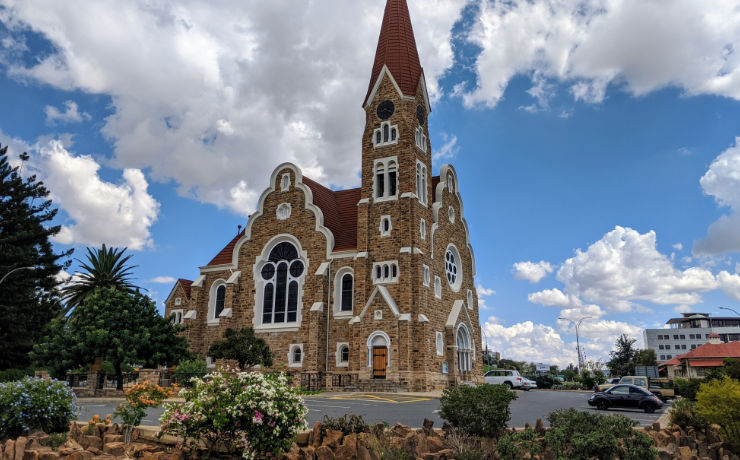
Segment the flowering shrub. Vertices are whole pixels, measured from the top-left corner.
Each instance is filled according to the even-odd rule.
[[[47,433],[66,432],[69,426],[70,421],[74,420],[79,410],[74,394],[65,382],[54,380],[49,380],[27,377],[19,381],[4,383],[0,384],[0,439],[8,437],[17,437],[32,429],[40,429]]]
[[[158,406],[164,400],[173,395],[175,389],[165,389],[158,385],[146,381],[141,384],[136,384],[126,391],[126,403],[120,403],[114,414],[120,417],[125,425],[124,430],[124,442],[128,444],[134,427],[139,425],[145,414],[145,408]]]
[[[179,394],[186,400],[182,404],[166,403],[164,412],[160,418],[162,429],[159,435],[168,434],[182,438],[185,444],[195,448],[203,441],[211,453],[222,449],[232,453],[242,451],[243,458],[252,459],[258,453],[272,452],[276,455],[288,449],[298,431],[305,428],[305,417],[307,410],[296,390],[290,387],[284,374],[271,375],[241,372],[230,374],[216,372],[191,380],[193,387],[184,389]]]
[[[96,427],[98,424],[109,425],[112,423],[112,415],[107,413],[105,418],[101,418],[99,414],[94,414],[91,419],[87,422],[88,424],[86,430],[88,435],[92,435],[92,434],[96,433]]]

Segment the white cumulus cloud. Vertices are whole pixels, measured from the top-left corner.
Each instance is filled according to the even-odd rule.
[[[64,244],[81,243],[91,245],[107,244],[113,246],[125,246],[135,250],[140,250],[153,244],[150,232],[151,225],[156,221],[160,204],[147,192],[148,184],[141,170],[135,169],[124,169],[122,176],[122,181],[119,185],[104,181],[99,176],[100,165],[90,156],[75,156],[65,149],[60,141],[53,140],[40,148],[37,166],[43,176],[44,183],[50,190],[52,199],[63,208],[68,215],[71,222],[62,226],[60,233],[55,237],[55,241]]]
[[[19,41],[29,29],[51,41],[54,52],[29,65],[27,59],[8,57],[7,68],[12,77],[40,82],[57,88],[111,96],[113,114],[104,120],[103,133],[114,145],[114,163],[118,168],[149,169],[154,180],[177,182],[180,194],[246,215],[252,212],[273,168],[284,161],[296,162],[310,177],[338,187],[353,186],[359,182],[358,141],[363,133],[365,114],[360,105],[366,93],[385,2],[348,2],[344,0],[326,0],[319,4],[286,0],[228,0],[221,2],[190,0],[180,2],[150,1],[80,0],[70,15],[69,6],[54,0],[0,0],[0,19]],[[467,1],[463,0],[434,0],[426,3],[410,2],[409,6],[430,95],[435,102],[441,95],[438,80],[452,64],[451,29]],[[454,154],[454,143],[445,151]]]
[[[522,262],[518,262],[513,264],[513,272],[516,279],[523,280],[527,280],[533,283],[537,283],[553,271],[553,267],[549,262],[543,261],[535,262],[526,261]]]
[[[64,101],[65,110],[61,111],[55,107],[49,105],[45,106],[44,111],[47,123],[52,124],[58,121],[70,123],[80,122],[84,120],[88,120],[92,117],[88,113],[79,111],[77,103],[73,101]]]
[[[664,87],[673,86],[680,88],[688,95],[711,94],[740,99],[740,56],[736,50],[740,40],[740,18],[735,1],[697,2],[693,0],[676,0],[667,2],[656,0],[518,0],[509,1],[483,0],[475,22],[468,34],[468,40],[482,49],[474,64],[477,85],[461,93],[466,106],[482,105],[494,106],[501,98],[510,80],[517,75],[530,75],[534,81],[530,93],[536,100],[531,109],[547,107],[549,87],[544,82],[548,79],[569,84],[574,99],[589,102],[603,101],[608,85],[622,85],[629,93],[639,96]]]
[[[736,137],[734,146],[729,148],[714,159],[708,170],[701,179],[700,183],[705,194],[713,196],[718,205],[729,208],[729,214],[724,215],[709,226],[707,236],[695,242],[693,248],[693,254],[717,254],[731,252],[740,252],[740,137]]]

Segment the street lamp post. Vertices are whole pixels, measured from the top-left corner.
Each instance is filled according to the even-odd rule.
[[[579,329],[582,322],[587,319],[589,319],[592,317],[582,317],[576,320],[573,320],[569,318],[562,317],[557,318],[568,321],[572,324],[575,325],[577,342],[577,348],[579,367],[579,372],[581,372],[583,368],[583,361],[580,346],[579,333]]]
[[[721,309],[728,310],[733,312],[737,315],[740,316],[740,313],[739,313],[735,310],[731,308],[725,307],[719,307],[719,309]]]
[[[31,270],[33,270],[37,267],[32,266],[29,266],[25,267],[21,267],[15,268],[11,270],[3,276],[0,280],[0,286],[5,280],[5,279],[9,277],[14,272],[26,269]]]
[[[486,364],[486,362],[485,361],[489,359],[488,352],[488,340],[487,335],[485,332],[485,328],[483,327],[481,327],[481,331],[485,339],[485,347],[484,358],[483,363]]]

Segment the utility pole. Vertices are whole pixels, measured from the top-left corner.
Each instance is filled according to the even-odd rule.
[[[583,366],[583,360],[581,351],[580,346],[579,333],[579,329],[582,322],[587,319],[592,318],[587,316],[586,317],[582,317],[576,320],[573,320],[569,318],[563,317],[559,317],[558,319],[569,321],[569,323],[575,325],[576,334],[577,342],[577,348],[579,368],[579,372],[582,372]]]
[[[739,313],[735,310],[731,308],[727,307],[719,307],[719,309],[721,309],[728,310],[733,312],[738,316],[740,316],[740,313]]]

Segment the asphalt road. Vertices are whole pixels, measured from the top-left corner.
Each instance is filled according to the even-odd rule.
[[[391,424],[398,422],[413,427],[420,427],[425,417],[433,420],[436,427],[441,427],[442,421],[438,414],[440,400],[430,397],[405,395],[401,393],[391,394],[330,393],[304,397],[306,405],[309,409],[308,420],[309,427],[326,416],[335,417],[350,414],[361,415],[368,424],[387,422]],[[557,409],[566,409],[572,407],[580,410],[598,412],[605,415],[618,413],[638,421],[643,426],[653,424],[670,405],[665,405],[653,414],[647,414],[641,411],[628,409],[612,409],[603,413],[587,405],[587,400],[591,393],[532,390],[527,392],[516,391],[518,398],[511,403],[511,414],[510,427],[523,427],[527,421],[533,426],[538,418],[542,418],[545,425],[548,425],[546,415]],[[95,413],[104,418],[107,413],[113,413],[120,400],[80,399],[82,410],[77,420],[88,421]],[[158,425],[158,418],[162,411],[161,407],[148,410],[141,425]]]

